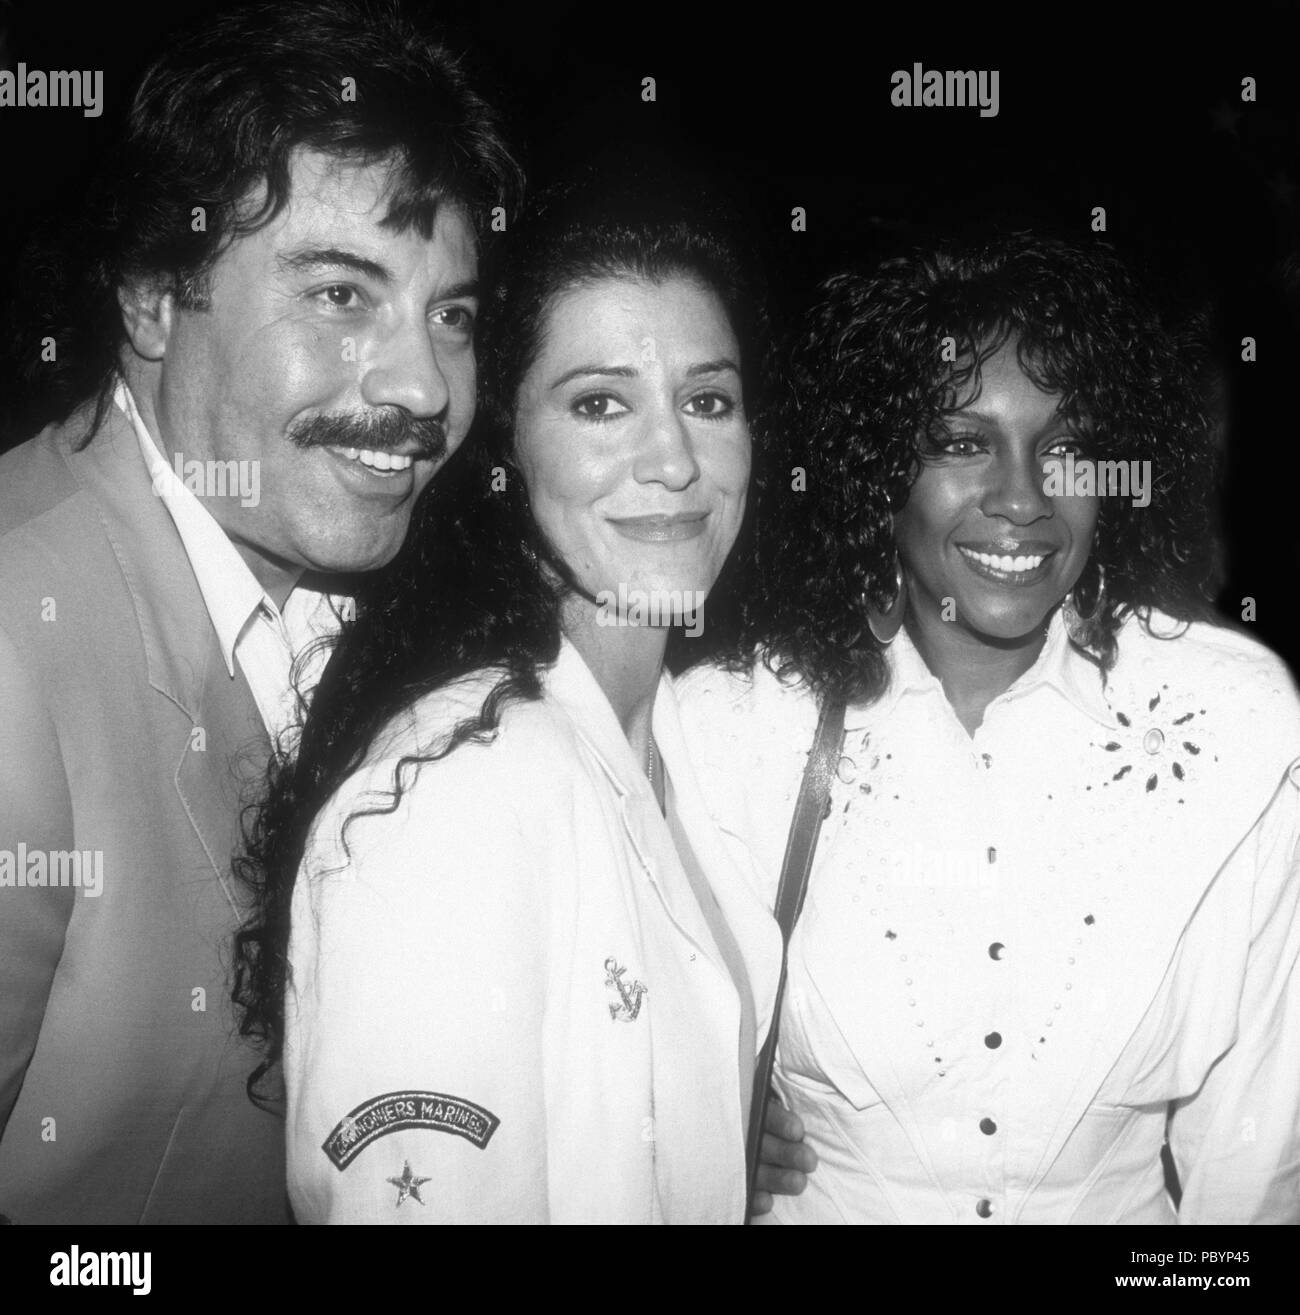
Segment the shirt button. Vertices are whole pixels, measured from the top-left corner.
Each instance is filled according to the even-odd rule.
[[[979,1127],[982,1133],[990,1136],[996,1133],[997,1129],[997,1124],[991,1119],[986,1117],[980,1120]]]
[[[1001,960],[1005,949],[1004,943],[994,942],[988,948],[989,957],[995,960]]]
[[[984,1044],[990,1049],[997,1049],[1002,1043],[1002,1039],[1001,1034],[995,1031],[986,1035],[984,1039]]]
[[[977,1203],[975,1207],[975,1211],[980,1218],[986,1219],[992,1216],[993,1210],[992,1202],[986,1198],[982,1198]]]

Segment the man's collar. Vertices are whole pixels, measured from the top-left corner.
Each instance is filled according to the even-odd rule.
[[[265,605],[273,617],[279,613],[221,526],[191,490],[187,488],[167,462],[141,416],[127,384],[119,378],[113,400],[133,427],[154,493],[162,500],[173,520],[189,560],[214,629],[228,674],[235,675],[235,646],[254,613]]]

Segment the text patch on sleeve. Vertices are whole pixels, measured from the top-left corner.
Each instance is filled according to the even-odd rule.
[[[390,1133],[412,1129],[425,1129],[453,1134],[465,1138],[481,1149],[485,1148],[501,1121],[486,1108],[462,1098],[442,1093],[422,1091],[397,1091],[371,1098],[348,1113],[331,1131],[321,1148],[340,1172],[371,1142]]]

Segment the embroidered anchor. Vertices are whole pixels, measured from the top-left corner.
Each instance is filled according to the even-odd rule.
[[[605,981],[606,987],[616,989],[620,1002],[608,1004],[611,1020],[632,1021],[636,1019],[641,1008],[642,998],[649,989],[642,983],[634,979],[629,983],[623,980],[626,969],[618,964],[614,956],[606,959],[604,966],[607,974]]]

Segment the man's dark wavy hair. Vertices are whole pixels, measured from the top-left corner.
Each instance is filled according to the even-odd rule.
[[[360,766],[383,728],[424,696],[485,668],[496,677],[477,714],[457,724],[442,741],[397,763],[387,801],[349,816],[393,813],[423,763],[440,760],[468,741],[490,742],[509,703],[541,695],[540,674],[559,654],[561,602],[574,581],[534,521],[512,450],[517,392],[544,339],[548,310],[564,292],[599,280],[628,277],[658,283],[679,275],[697,281],[718,295],[739,342],[747,411],[765,376],[763,295],[743,228],[726,208],[703,202],[687,188],[681,197],[659,179],[624,182],[592,177],[551,189],[505,244],[498,287],[485,304],[480,343],[480,408],[471,436],[424,492],[405,545],[391,564],[362,581],[355,619],[344,626],[306,717],[296,759],[271,763],[266,798],[246,816],[245,847],[234,868],[252,900],[251,915],[235,939],[235,997],[242,1033],[261,1043],[266,1058],[249,1080],[250,1096],[262,1100],[261,1083],[281,1056],[291,898],[310,825],[324,804]]]
[[[73,252],[35,257],[50,321],[41,329],[58,341],[58,361],[25,366],[26,383],[45,400],[41,423],[65,418],[89,398],[98,402],[88,437],[99,427],[111,397],[111,380],[126,339],[118,302],[119,288],[161,283],[188,309],[204,309],[209,272],[230,243],[271,223],[289,202],[292,152],[305,147],[359,165],[386,163],[393,167],[386,226],[431,237],[438,207],[447,200],[463,206],[481,233],[498,205],[512,215],[522,197],[522,173],[499,132],[496,115],[468,84],[460,62],[392,0],[292,0],[209,15],[173,37],[142,78],[118,141],[91,187],[81,225],[67,238]]]
[[[1175,341],[1117,257],[1102,246],[1082,247],[1023,233],[970,245],[954,244],[887,261],[874,274],[846,273],[830,278],[782,354],[786,385],[765,423],[756,478],[757,552],[739,568],[736,623],[719,646],[729,665],[742,670],[759,650],[770,669],[824,694],[868,702],[885,690],[888,667],[867,625],[863,597],[886,607],[896,587],[893,513],[905,504],[926,455],[925,439],[979,387],[982,362],[1014,340],[1021,366],[1040,387],[1060,394],[1066,415],[1087,421],[1092,458],[1151,461],[1151,505],[1139,509],[1120,497],[1102,497],[1094,545],[1085,575],[1095,588],[1095,564],[1105,568],[1105,593],[1097,649],[1103,672],[1114,664],[1117,632],[1126,615],[1158,609],[1180,620],[1211,620],[1218,559],[1214,537],[1215,466],[1201,393]],[[796,467],[806,472],[806,491],[797,490]],[[956,340],[944,362],[943,339]]]

